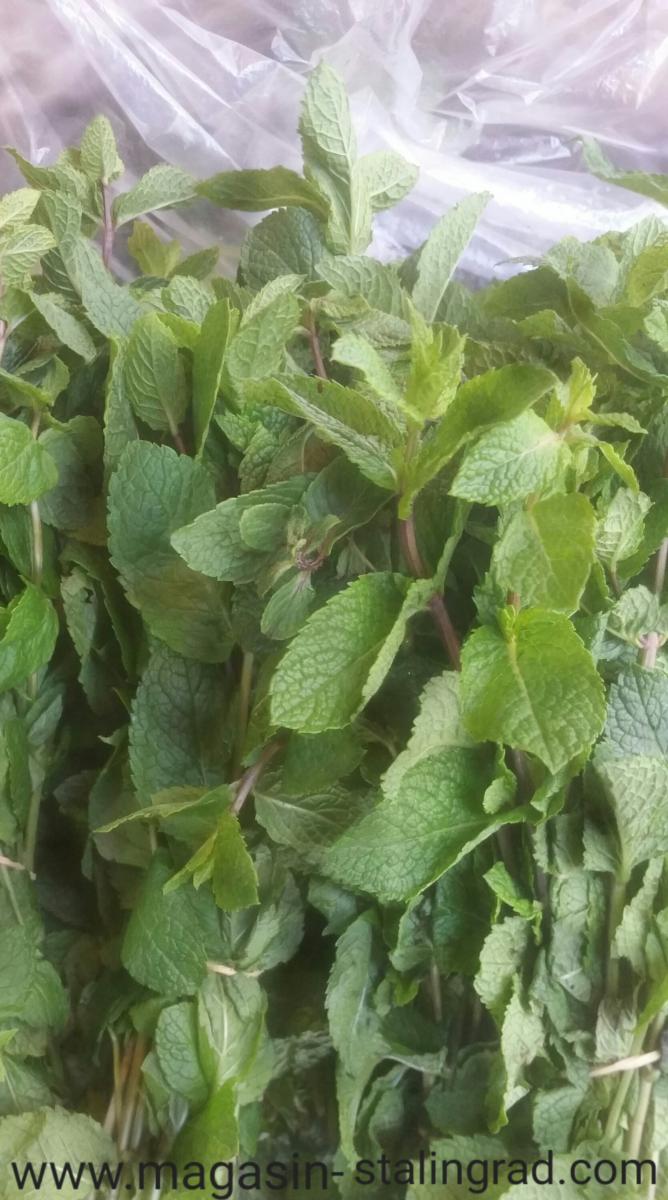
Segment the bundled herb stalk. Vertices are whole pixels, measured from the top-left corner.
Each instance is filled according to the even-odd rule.
[[[582,246],[570,238],[515,277],[473,293],[452,277],[489,197],[472,196],[448,211],[416,254],[391,266],[367,256],[374,214],[400,201],[416,180],[414,168],[389,151],[358,157],[346,98],[337,75],[323,65],[310,76],[300,121],[304,176],[282,168],[224,173],[200,184],[172,166],[156,166],[128,191],[110,124],[98,116],[53,166],[33,166],[12,151],[27,185],[0,200],[0,536],[0,764],[0,1192],[20,1195],[11,1162],[166,1159],[173,1163],[315,1158],[343,1172],[327,1193],[349,1200],[371,1191],[353,1178],[357,1159],[404,1161],[377,1195],[445,1200],[471,1194],[468,1185],[421,1186],[409,1170],[420,1151],[465,1161],[555,1156],[565,1179],[572,1157],[662,1160],[668,1144],[668,1079],[661,1072],[661,1039],[668,998],[668,687],[664,590],[668,528],[668,233],[658,218]],[[216,248],[185,256],[145,216],[200,197],[226,208],[271,212],[248,231],[235,281],[216,275]],[[521,1171],[490,1182],[488,1196],[582,1196],[576,1184],[522,1186]],[[587,160],[598,174],[668,202],[666,180],[615,172],[592,145]],[[125,247],[141,274],[123,284],[111,267]],[[651,1184],[629,1181],[623,1195],[660,1195]],[[592,1181],[587,1197],[612,1194]]]

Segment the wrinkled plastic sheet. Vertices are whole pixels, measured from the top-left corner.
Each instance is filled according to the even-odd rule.
[[[654,171],[668,170],[664,115],[668,76],[668,3],[664,0],[133,0],[35,0],[19,5],[7,5],[0,44],[0,137],[40,163],[50,161],[62,147],[77,141],[87,120],[100,111],[112,118],[131,180],[158,160],[165,160],[203,177],[223,169],[284,164],[299,168],[298,110],[308,68],[324,58],[343,74],[351,96],[361,151],[394,148],[420,167],[420,184],[398,208],[378,218],[373,252],[385,259],[403,255],[420,243],[442,211],[468,193],[487,189],[494,195],[463,265],[473,277],[490,278],[518,269],[511,261],[538,255],[565,234],[588,239],[608,229],[625,228],[657,208],[652,202],[590,178],[580,165],[579,137],[584,134],[598,138],[616,163]],[[223,244],[222,268],[233,270],[239,241],[254,215],[222,212],[201,203],[196,210],[163,213],[158,224],[190,249],[217,241]],[[0,166],[2,189],[17,184],[16,170],[7,156]]]

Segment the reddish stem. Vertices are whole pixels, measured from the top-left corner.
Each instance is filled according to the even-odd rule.
[[[316,374],[323,379],[327,381],[328,377],[322,353],[314,316],[309,310],[306,326],[307,331]]]
[[[460,643],[441,593],[435,593],[428,602],[428,607],[452,665],[455,670],[459,671],[461,667]],[[427,578],[427,573],[417,543],[414,519],[411,515],[399,522],[399,536],[403,555],[412,574],[417,578]]]
[[[239,781],[231,811],[238,815],[246,800],[255,787],[267,765],[281,748],[281,743],[277,740],[265,747],[256,763],[247,770]]]

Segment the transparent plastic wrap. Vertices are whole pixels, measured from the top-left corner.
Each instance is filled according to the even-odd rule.
[[[34,0],[7,13],[0,47],[1,141],[44,163],[78,138],[87,120],[100,111],[112,118],[131,177],[161,158],[201,177],[235,167],[300,164],[296,124],[306,72],[323,57],[341,72],[350,91],[361,151],[392,147],[420,167],[418,187],[399,207],[379,217],[373,251],[384,259],[404,255],[421,242],[439,214],[467,193],[486,189],[494,195],[463,263],[471,274],[483,279],[513,271],[510,260],[536,255],[567,233],[586,239],[611,228],[623,228],[658,208],[653,202],[593,179],[580,167],[579,135],[598,138],[615,161],[652,172],[667,169],[664,110],[668,69],[668,6],[664,0],[447,0],[209,0]],[[258,217],[220,211],[201,203],[196,223],[177,210],[162,215],[160,225],[191,249],[215,239],[223,244],[222,267],[231,266],[246,225]],[[0,184],[13,187],[17,173],[8,155],[0,167]]]

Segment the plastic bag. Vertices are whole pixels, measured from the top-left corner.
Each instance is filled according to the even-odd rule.
[[[463,264],[472,275],[485,279],[518,269],[509,260],[536,255],[567,233],[586,239],[611,228],[623,228],[658,208],[651,202],[591,178],[579,166],[578,134],[587,133],[601,140],[614,161],[654,171],[668,167],[660,155],[661,105],[668,73],[668,7],[663,0],[381,0],[47,0],[32,0],[5,19],[0,54],[3,101],[0,121],[2,139],[38,161],[49,161],[63,146],[76,141],[89,117],[105,111],[114,123],[131,177],[163,158],[201,177],[229,167],[300,165],[296,124],[306,71],[323,56],[343,74],[351,95],[361,151],[391,146],[421,167],[420,181],[408,200],[378,219],[373,252],[386,259],[407,253],[422,241],[438,216],[465,193],[488,189],[494,196]],[[215,210],[202,203],[196,215],[168,212],[160,223],[189,249],[217,240],[223,243],[222,267],[231,266],[246,225],[258,217]],[[16,184],[15,169],[7,157],[0,167],[2,188]]]

